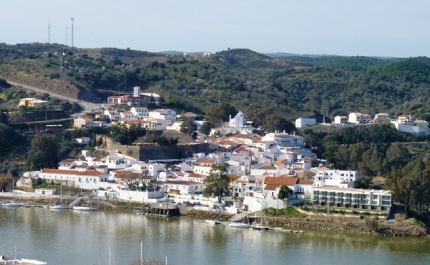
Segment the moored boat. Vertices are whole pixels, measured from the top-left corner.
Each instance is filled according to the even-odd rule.
[[[214,225],[221,224],[221,222],[217,220],[205,220],[206,223],[213,224]]]
[[[49,209],[54,211],[57,210],[66,210],[70,209],[69,206],[60,204],[56,204],[58,205],[51,205],[50,204]]]
[[[88,206],[82,205],[80,206],[73,206],[73,210],[80,211],[93,211],[97,210],[97,208],[93,206]]]
[[[231,222],[230,224],[229,222],[229,227],[242,228],[249,228],[251,227],[250,224],[246,223],[238,222]]]
[[[7,207],[15,208],[23,206],[23,203],[21,203],[13,201],[10,201],[2,203],[2,206]]]
[[[11,259],[7,258],[4,256],[0,256],[0,265],[21,264],[19,265],[44,265],[48,263],[46,262],[36,260],[28,259]]]
[[[261,225],[263,224],[254,223],[251,227],[255,230],[268,230],[271,229],[267,226]]]

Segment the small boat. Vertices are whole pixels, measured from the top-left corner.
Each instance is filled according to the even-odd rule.
[[[69,206],[60,204],[55,204],[57,205],[51,205],[48,207],[51,211],[62,210],[66,210],[70,209]]]
[[[14,178],[12,178],[12,191],[13,197],[11,201],[7,201],[2,203],[2,206],[6,207],[15,208],[23,206],[23,203],[16,202],[15,199],[15,188],[14,190],[15,185]]]
[[[7,258],[4,256],[0,256],[0,264],[3,265],[19,264],[24,265],[44,265],[48,263],[46,262],[36,260],[26,259],[11,259]]]
[[[263,226],[265,225],[255,223],[255,225],[254,223],[251,227],[255,230],[268,230],[271,229],[267,226]]]
[[[88,206],[82,205],[80,206],[73,206],[73,210],[80,211],[96,211],[97,209],[97,208],[93,206]]]
[[[8,201],[3,203],[2,202],[2,206],[6,207],[15,208],[23,206],[23,203],[21,203],[13,201]]]
[[[230,224],[229,222],[229,227],[242,228],[250,228],[251,226],[251,225],[247,223],[237,222],[231,222]]]
[[[205,220],[206,223],[213,224],[214,225],[221,224],[221,222],[217,220]]]
[[[54,205],[50,205],[48,208],[52,211],[65,210],[67,210],[71,208],[67,205],[64,205],[63,203],[63,199],[62,184],[61,185],[61,196],[60,194],[61,198],[61,199],[60,203]]]

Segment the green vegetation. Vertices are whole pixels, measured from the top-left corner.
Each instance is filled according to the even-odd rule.
[[[58,165],[58,149],[57,136],[49,134],[44,134],[38,133],[33,139],[31,144],[31,148],[28,154],[26,166],[28,170],[32,171],[33,170],[39,170],[43,168],[56,168]]]
[[[287,209],[283,208],[282,209],[268,208],[263,210],[265,215],[271,216],[275,216],[290,215],[299,216],[304,215],[301,213],[293,207],[288,207]]]
[[[355,111],[372,114],[379,112],[386,112],[393,116],[406,112],[417,117],[430,119],[430,82],[430,60],[424,57],[401,59],[384,59],[369,57],[349,57],[333,56],[311,57],[301,56],[273,58],[245,49],[233,49],[219,52],[209,57],[174,55],[166,55],[129,50],[113,49],[72,49],[59,45],[25,44],[17,46],[2,44],[0,48],[0,69],[1,77],[43,86],[61,93],[93,101],[97,101],[117,92],[130,92],[133,86],[139,85],[146,92],[154,92],[162,95],[162,104],[178,110],[188,110],[200,113],[210,112],[212,106],[228,102],[232,108],[244,111],[256,124],[263,125],[269,115],[275,114],[287,120],[301,116],[313,116],[322,112],[330,117]],[[227,118],[216,115],[211,122],[215,125]],[[60,73],[60,56],[63,56],[64,68]],[[65,55],[61,55],[64,49]]]
[[[231,192],[230,188],[229,190],[230,179],[227,174],[228,170],[228,164],[216,164],[212,166],[209,176],[204,180],[205,186],[203,193],[204,197],[215,196],[218,198],[218,202],[221,202],[223,196],[228,196]]]

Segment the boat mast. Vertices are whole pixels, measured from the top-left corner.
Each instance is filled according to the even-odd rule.
[[[141,254],[140,252],[141,256],[140,259],[141,263],[140,261],[141,265],[143,264],[143,243],[141,240]]]

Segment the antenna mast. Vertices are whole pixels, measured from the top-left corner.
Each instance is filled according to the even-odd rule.
[[[66,27],[66,46],[68,46],[68,27]]]
[[[73,49],[74,45],[74,27],[73,23],[74,19],[72,16],[71,20],[72,24],[71,33],[72,40],[71,38],[71,46]]]
[[[48,19],[48,44],[50,44],[50,22]]]

